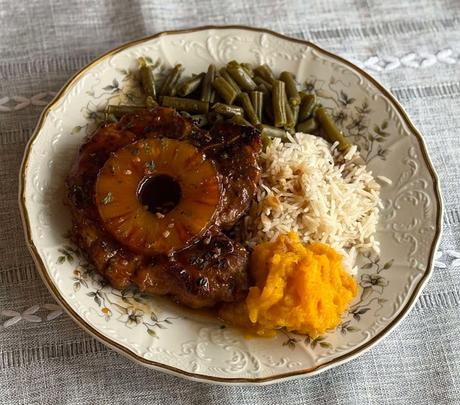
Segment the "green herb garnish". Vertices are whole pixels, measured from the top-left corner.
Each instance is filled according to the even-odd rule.
[[[105,206],[106,205],[112,202],[113,200],[113,196],[111,192],[108,192],[106,196],[103,198],[102,202]]]
[[[150,161],[145,164],[147,169],[151,172],[153,172],[155,169],[156,165],[154,161],[152,161],[154,160]]]

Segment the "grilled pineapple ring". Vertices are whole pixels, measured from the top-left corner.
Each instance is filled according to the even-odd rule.
[[[218,211],[221,194],[221,184],[220,177],[212,161],[206,159],[203,153],[189,143],[172,139],[146,139],[135,142],[120,149],[108,159],[98,174],[95,197],[98,210],[103,223],[108,232],[123,245],[136,252],[149,255],[172,252],[184,248],[192,243],[208,229]]]

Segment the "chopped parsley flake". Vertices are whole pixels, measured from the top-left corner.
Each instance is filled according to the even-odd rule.
[[[106,196],[103,198],[102,202],[105,206],[106,205],[112,202],[113,200],[113,196],[111,192],[108,192]]]
[[[151,172],[155,170],[156,165],[154,161],[153,160],[146,163],[146,168]]]
[[[195,257],[191,257],[190,260],[190,264],[196,266],[201,269],[203,269],[207,264],[206,260],[201,257],[197,256]]]

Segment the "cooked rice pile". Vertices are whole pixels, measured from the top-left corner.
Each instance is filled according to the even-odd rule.
[[[380,206],[379,193],[380,187],[366,167],[360,164],[360,158],[354,145],[344,156],[335,150],[336,145],[331,146],[320,137],[299,133],[285,142],[275,138],[261,156],[262,178],[258,193],[248,215],[243,221],[240,231],[241,238],[250,246],[267,241],[272,241],[280,234],[295,230],[304,242],[318,241],[328,244],[344,254],[345,266],[352,272],[357,253],[373,250],[378,252],[378,242],[374,239]]]

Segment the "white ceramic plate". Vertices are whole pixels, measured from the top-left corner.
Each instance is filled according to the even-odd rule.
[[[411,308],[432,271],[433,258],[441,231],[442,209],[437,177],[431,164],[422,138],[396,100],[370,76],[349,62],[310,43],[286,37],[266,30],[232,26],[228,27],[208,27],[164,33],[130,43],[105,54],[79,72],[69,81],[43,113],[26,151],[21,173],[20,202],[28,244],[45,283],[58,301],[78,324],[104,343],[143,365],[195,379],[227,383],[266,383],[301,375],[312,375],[351,359],[374,345],[401,321]],[[278,72],[285,70],[293,72],[317,94],[353,143],[360,145],[362,155],[375,175],[384,175],[393,182],[382,190],[383,208],[377,236],[381,244],[381,257],[362,258],[358,278],[360,293],[336,330],[314,340],[290,333],[281,333],[275,338],[246,338],[237,330],[224,326],[214,318],[180,309],[166,300],[113,290],[97,276],[87,271],[85,260],[77,255],[66,237],[70,222],[68,213],[62,202],[64,193],[63,181],[74,157],[86,134],[94,128],[99,118],[97,112],[110,102],[137,98],[130,72],[139,56],[148,56],[154,60],[160,59],[166,68],[180,62],[185,66],[187,74],[204,71],[210,62],[221,65],[233,59],[257,64],[268,63]]]

